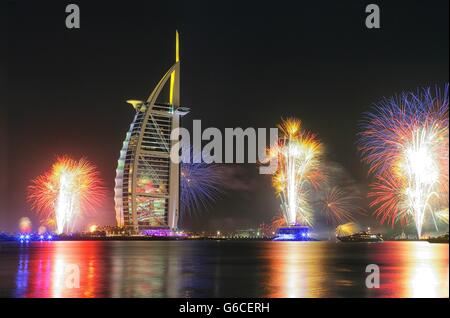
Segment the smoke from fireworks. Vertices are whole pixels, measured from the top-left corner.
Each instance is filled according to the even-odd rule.
[[[57,233],[69,232],[73,231],[77,218],[83,214],[98,207],[102,201],[105,193],[103,183],[95,166],[83,158],[77,161],[67,156],[58,157],[49,171],[40,176],[34,180],[28,189],[28,199],[31,204],[33,209],[37,211],[46,222],[55,224]]]
[[[428,213],[435,221],[435,211],[442,209],[443,202],[447,199],[448,206],[448,162],[449,158],[448,113],[448,84],[441,93],[438,89],[434,92],[430,89],[425,89],[417,94],[411,93],[404,93],[398,97],[385,100],[375,105],[371,113],[366,114],[359,137],[359,150],[365,163],[369,165],[369,174],[373,176],[375,180],[371,185],[369,196],[372,200],[370,205],[376,208],[375,213],[382,223],[387,222],[391,224],[398,222],[406,223],[412,220],[415,224],[419,238]]]
[[[278,159],[278,169],[272,180],[273,185],[277,193],[281,199],[281,209],[287,224],[292,225],[300,224],[307,225],[311,225],[312,221],[311,215],[312,211],[309,200],[309,192],[323,179],[323,175],[320,170],[320,165],[323,147],[313,134],[302,129],[300,120],[292,118],[284,121],[279,127],[282,133],[281,137],[278,144],[269,149],[269,157]]]

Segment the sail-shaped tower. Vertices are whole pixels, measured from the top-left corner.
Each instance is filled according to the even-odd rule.
[[[188,109],[180,106],[180,72],[179,35],[176,31],[175,62],[160,80],[146,101],[134,100],[127,101],[135,109],[136,113],[128,131],[120,153],[115,182],[115,205],[117,225],[133,233],[139,233],[156,230],[177,230],[179,214],[179,193],[180,169],[179,164],[170,160],[170,152],[175,141],[171,141],[170,136],[172,130],[178,128],[180,124],[180,117],[187,113]],[[163,90],[169,84],[169,97],[167,102],[160,102],[160,96]]]

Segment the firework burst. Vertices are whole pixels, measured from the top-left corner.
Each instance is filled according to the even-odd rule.
[[[359,232],[359,227],[356,223],[352,222],[347,222],[349,223],[342,224],[336,227],[335,232],[337,237],[338,236],[347,236],[356,233],[358,230]]]
[[[342,187],[334,186],[324,191],[322,196],[319,200],[320,210],[330,223],[339,224],[354,220],[352,215],[358,207],[355,203],[359,198],[359,196],[343,189]]]
[[[425,89],[417,94],[407,93],[385,100],[375,105],[372,112],[367,114],[362,124],[362,131],[359,135],[359,142],[358,147],[364,161],[369,167],[369,172],[374,178],[369,195],[372,201],[370,205],[375,208],[375,213],[382,223],[387,222],[393,225],[395,222],[407,223],[411,220],[415,223],[418,235],[420,238],[427,213],[435,220],[435,211],[440,210],[443,203],[448,196],[448,162],[449,158],[448,119],[448,84],[442,92],[438,88],[434,92],[430,89]]]
[[[180,192],[181,190],[180,200],[182,211],[191,213],[197,211],[207,208],[210,204],[219,198],[222,193],[221,186],[223,178],[223,171],[220,165],[215,164],[197,163],[182,163],[181,165]]]
[[[316,187],[324,177],[320,170],[320,164],[323,151],[323,147],[313,134],[302,129],[300,120],[292,118],[284,121],[279,127],[282,133],[281,137],[278,144],[269,149],[269,157],[274,158],[276,157],[278,161],[278,170],[272,179],[272,183],[277,193],[281,200],[281,209],[287,225],[293,225],[300,224],[307,225],[311,225],[312,221],[311,215],[312,211],[309,201],[309,197],[311,189]]]
[[[278,215],[280,216],[276,216],[272,219],[271,224],[272,228],[276,231],[279,228],[287,225],[285,217],[282,215]]]
[[[105,193],[103,183],[95,166],[83,158],[77,161],[67,156],[58,157],[49,171],[40,176],[34,180],[28,189],[28,200],[32,206],[48,224],[55,223],[57,233],[69,232],[73,231],[77,218],[83,214],[94,209],[100,205],[103,199]]]
[[[181,156],[180,175],[180,200],[182,215],[187,213],[192,214],[207,208],[223,194],[223,182],[225,175],[224,167],[219,164],[209,164],[202,161],[198,163],[191,162],[191,159],[196,155],[201,157],[201,153],[199,154],[194,152],[193,148],[186,145],[183,145],[182,149],[188,149],[182,152]]]
[[[448,225],[449,223],[449,210],[447,207],[446,209],[438,211],[435,214],[437,219],[442,222]]]

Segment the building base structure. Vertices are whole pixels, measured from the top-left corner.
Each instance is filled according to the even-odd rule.
[[[307,226],[290,226],[286,227],[279,227],[274,238],[272,239],[275,241],[309,241],[311,240],[310,235],[310,228]]]

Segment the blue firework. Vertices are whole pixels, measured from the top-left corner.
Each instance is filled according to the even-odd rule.
[[[208,164],[203,162],[199,163],[191,163],[187,160],[182,161],[187,158],[182,155],[180,184],[180,190],[181,216],[187,213],[191,214],[199,212],[211,206],[212,203],[218,199],[223,192],[222,188],[224,176],[224,170],[222,165],[218,164]]]

